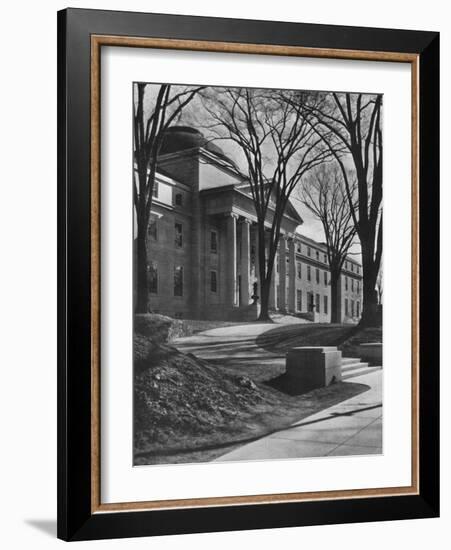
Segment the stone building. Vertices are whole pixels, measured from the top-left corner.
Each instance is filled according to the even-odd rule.
[[[252,304],[254,292],[258,294],[258,269],[256,217],[249,186],[232,161],[215,144],[207,142],[199,131],[186,127],[173,127],[168,132],[162,145],[148,234],[150,306],[152,311],[176,317],[186,318],[256,320],[258,305]],[[293,313],[318,322],[329,322],[331,317],[330,278],[326,246],[302,235],[299,229],[303,221],[294,206],[289,203],[282,222],[280,243],[270,291],[270,309]],[[350,257],[344,265],[340,288],[340,317],[343,322],[357,322],[361,313],[362,274],[360,265]]]

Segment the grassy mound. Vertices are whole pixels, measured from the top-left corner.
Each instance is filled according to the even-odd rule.
[[[211,434],[216,431],[227,430],[236,418],[255,412],[255,406],[265,401],[265,390],[259,388],[247,377],[224,374],[192,354],[185,355],[169,345],[168,341],[180,333],[180,328],[174,320],[163,316],[147,315],[135,317],[134,354],[134,418],[135,452],[183,447],[188,445],[210,443],[215,439]]]
[[[175,319],[159,314],[138,314],[134,316],[134,334],[142,335],[150,339],[157,344],[168,342],[178,337],[189,336],[192,334],[192,329],[189,324],[183,321],[184,320]]]
[[[373,328],[365,328],[357,331],[350,337],[345,340],[339,347],[344,356],[354,357],[352,356],[359,356],[360,351],[359,346],[361,344],[378,342],[382,343],[382,339],[383,335],[382,331],[382,327],[377,327]]]
[[[263,333],[256,340],[257,345],[269,351],[276,353],[284,353],[293,347],[300,346],[338,346],[353,335],[356,331],[356,327],[349,325],[319,324],[300,324],[284,325]]]
[[[191,355],[185,355],[167,347],[151,353],[148,358],[148,368],[141,368],[135,377],[135,452],[150,450],[155,451],[182,448],[221,441],[218,431],[227,431],[236,419],[255,411],[255,406],[265,401],[265,395],[249,378],[225,375]]]
[[[359,326],[326,324],[315,324],[303,325],[297,325],[281,326],[261,334],[257,339],[256,343],[261,347],[275,353],[284,353],[293,347],[300,346],[336,346],[342,351],[343,356],[353,357],[359,354],[359,345],[363,343],[378,342],[382,342],[382,328],[368,328],[360,329]]]

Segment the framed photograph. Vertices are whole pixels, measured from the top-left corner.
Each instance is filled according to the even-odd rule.
[[[439,199],[439,34],[431,32],[69,9],[58,13],[58,199],[59,203],[58,536],[65,540],[78,540],[431,517],[439,515],[438,203]]]

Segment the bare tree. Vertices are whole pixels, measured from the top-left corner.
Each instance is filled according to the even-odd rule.
[[[331,323],[341,323],[339,296],[339,289],[341,270],[356,233],[343,179],[339,167],[335,164],[322,164],[303,184],[300,190],[301,201],[315,216],[321,223],[324,231],[331,278],[330,282],[331,288]],[[352,197],[355,189],[351,189]]]
[[[330,153],[307,119],[312,117],[312,107],[315,105],[317,94],[297,92],[296,109],[287,98],[289,92],[283,93],[271,90],[241,88],[208,89],[208,93],[203,93],[203,103],[213,121],[210,127],[217,137],[231,140],[239,146],[246,160],[248,180],[257,218],[259,271],[261,307],[260,320],[268,320],[270,284],[281,233],[281,223],[292,192],[307,173],[330,157]],[[308,109],[299,106],[308,105]],[[270,223],[269,231],[265,228]]]
[[[327,100],[322,103],[320,108],[315,108],[318,123],[316,127],[319,134],[325,130],[324,139],[341,169],[353,221],[361,244],[363,275],[363,306],[361,326],[374,326],[380,323],[378,314],[376,285],[382,254],[382,173],[383,153],[382,130],[382,95],[342,93],[327,94]],[[357,203],[353,200],[352,185],[354,173],[357,183]],[[343,155],[343,147],[348,154]]]
[[[145,83],[136,83],[134,87],[133,125],[134,135],[134,171],[133,176],[134,196],[134,205],[136,213],[137,231],[137,300],[135,309],[137,313],[146,313],[148,309],[148,284],[147,231],[150,217],[158,156],[164,135],[166,131],[174,121],[178,120],[183,110],[194,98],[201,88],[197,87],[183,87],[167,85],[152,85]],[[145,106],[146,97],[148,101]]]

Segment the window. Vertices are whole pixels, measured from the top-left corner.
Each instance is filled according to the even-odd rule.
[[[319,261],[319,252],[317,249],[316,254],[316,260]]]
[[[184,205],[183,204],[183,197],[182,193],[176,193],[175,196],[175,205],[180,206]]]
[[[158,267],[156,262],[150,262],[147,268],[148,284],[149,288],[149,292],[153,294],[157,294],[158,292]]]
[[[213,230],[210,233],[210,252],[216,254],[218,250],[218,236],[217,231]]]
[[[298,243],[297,246],[297,253],[301,253],[302,250],[301,243]]]
[[[297,264],[297,276],[300,280],[302,277],[302,264],[303,263],[299,262]]]
[[[348,316],[348,299],[345,299],[345,316]]]
[[[358,300],[356,303],[356,316],[359,317],[360,317],[360,303]]]
[[[346,260],[345,264],[345,268],[347,271],[348,267],[348,263]]]
[[[175,266],[174,269],[174,296],[182,297],[183,295],[183,266]]]
[[[311,255],[311,248],[309,247],[307,247],[307,253],[310,258]]]
[[[351,317],[354,317],[354,300],[351,300]]]
[[[357,281],[357,293],[360,294],[360,281]]]
[[[354,292],[354,280],[355,279],[351,278],[351,291]]]
[[[152,240],[156,241],[158,237],[157,228],[157,221],[156,217],[150,217],[148,228],[148,235]]]
[[[328,297],[326,294],[323,298],[324,304],[324,314],[328,314]]]
[[[298,289],[297,292],[297,309],[298,311],[302,311],[302,290]]]
[[[177,222],[175,222],[175,246],[180,249],[183,245],[183,228],[181,223]]]
[[[361,273],[360,272],[360,266],[357,266],[357,274]]]
[[[311,266],[307,266],[307,280],[310,281],[311,281]]]
[[[348,278],[349,277],[345,276],[345,289],[347,292],[348,288]]]
[[[158,198],[159,194],[159,184],[158,182],[154,180],[154,182],[152,190],[152,195],[154,198]]]
[[[354,264],[351,263],[351,272],[355,271],[354,270]]]
[[[216,293],[217,291],[217,272],[215,271],[211,271],[210,274],[210,291]]]
[[[328,255],[324,254],[324,263],[327,263],[327,256]]]
[[[320,272],[318,268],[316,268],[316,283],[319,284],[320,280]]]
[[[320,295],[318,294],[316,294],[316,310],[319,314],[320,312]]]
[[[324,272],[324,285],[327,286],[328,282],[327,272],[325,270]]]

